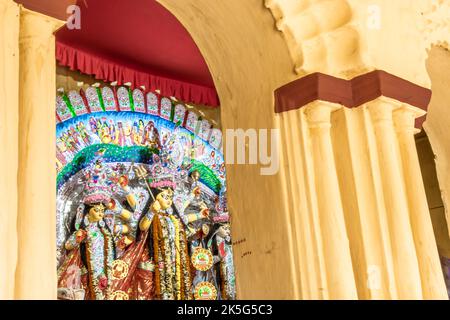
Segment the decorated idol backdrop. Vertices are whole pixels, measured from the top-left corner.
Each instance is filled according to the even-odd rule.
[[[60,299],[111,300],[129,300],[235,299],[235,284],[230,233],[230,220],[227,208],[224,159],[221,150],[221,132],[181,104],[151,92],[146,94],[139,89],[131,90],[125,87],[117,89],[91,87],[84,92],[71,91],[67,94],[60,92],[57,97],[56,114],[58,121],[56,130],[57,205],[58,294]]]

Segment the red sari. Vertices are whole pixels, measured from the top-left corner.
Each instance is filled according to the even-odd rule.
[[[154,267],[153,262],[149,256],[147,244],[148,231],[141,233],[140,239],[129,247],[121,258],[116,260],[114,263],[112,272],[113,276],[111,290],[113,300],[153,300],[155,295],[154,278]]]

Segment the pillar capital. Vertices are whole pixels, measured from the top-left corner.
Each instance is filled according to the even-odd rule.
[[[305,107],[305,113],[308,124],[311,129],[316,128],[331,128],[331,113],[343,107],[343,106],[333,103],[322,101],[316,101],[309,104]]]
[[[403,105],[402,107],[395,110],[393,114],[394,124],[395,122],[396,131],[400,133],[412,133],[414,134],[419,132],[420,130],[415,128],[415,123],[416,119],[425,115],[426,113],[424,110],[407,105]]]
[[[395,100],[384,97],[381,97],[369,102],[365,106],[369,112],[373,122],[374,126],[383,125],[389,125],[393,123],[393,112],[398,109],[402,107],[401,103]]]
[[[20,38],[19,40],[21,44],[29,43],[31,41],[35,41],[47,43],[49,37],[51,37],[53,33],[63,26],[65,22],[54,18],[49,16],[44,15],[37,12],[33,11],[27,9],[20,5],[21,27]]]

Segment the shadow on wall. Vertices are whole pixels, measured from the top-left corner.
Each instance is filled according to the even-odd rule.
[[[450,105],[450,75],[447,70],[450,70],[450,51],[443,47],[439,46],[435,46],[430,49],[427,63],[427,67],[432,83],[432,90],[433,94],[428,111],[427,119],[424,125],[424,131],[416,136],[416,143],[430,212],[439,253],[441,258],[446,279],[447,287],[450,297],[450,234],[449,230],[450,218],[448,211],[450,200],[450,168],[448,165],[450,158],[450,139],[448,138],[450,134]]]
[[[429,55],[426,63],[428,72],[432,83],[431,87],[433,94],[428,110],[427,120],[424,124],[424,129],[429,139],[434,157],[436,169],[436,174],[444,208],[442,208],[445,215],[447,227],[450,226],[450,216],[449,212],[450,198],[450,138],[449,140],[450,132],[450,75],[447,70],[450,70],[450,51],[442,46],[433,46],[429,51]],[[447,237],[450,235],[447,229]]]
[[[435,236],[446,282],[448,294],[450,298],[450,241],[449,232],[445,215],[445,210],[436,171],[435,156],[431,147],[428,137],[424,131],[416,136],[416,143],[426,194]]]

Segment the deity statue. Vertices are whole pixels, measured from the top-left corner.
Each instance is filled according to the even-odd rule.
[[[235,276],[231,238],[230,216],[228,209],[227,193],[226,186],[223,186],[216,201],[215,207],[215,211],[217,215],[212,218],[218,230],[213,235],[208,244],[215,256],[219,257],[218,268],[218,274],[221,280],[221,298],[225,300],[232,300],[236,299],[236,291]]]
[[[85,293],[84,298],[90,300],[103,300],[109,298],[110,291],[111,265],[115,258],[115,251],[113,237],[113,233],[104,220],[105,209],[110,200],[104,181],[104,177],[102,172],[95,172],[89,175],[84,197],[83,204],[79,205],[73,232],[65,243],[65,248],[69,253],[65,262],[63,263],[58,272],[58,288],[68,290],[78,290],[83,289]]]
[[[146,300],[154,299],[171,300],[191,299],[190,291],[191,285],[186,235],[181,222],[172,212],[172,199],[173,191],[169,189],[164,189],[159,192],[150,206],[148,213],[144,215],[139,223],[140,232],[137,242],[130,246],[121,258],[115,261],[113,265],[113,295],[115,299],[123,299]]]
[[[104,166],[101,160],[97,160],[88,170],[85,179],[84,197],[77,209],[77,213],[72,227],[72,231],[64,246],[67,253],[66,258],[58,270],[58,285],[60,296],[73,297],[75,291],[80,296],[83,291],[83,298],[89,300],[102,300],[111,299],[112,266],[117,256],[121,255],[128,245],[134,242],[133,224],[137,224],[138,219],[134,213],[125,208],[113,196],[118,197],[120,195],[126,199],[126,203],[132,211],[137,207],[143,208],[143,203],[138,203],[134,194],[128,185],[128,178],[124,174],[116,179],[116,173]]]
[[[218,193],[225,180],[225,172],[217,170],[224,167],[221,153],[209,146],[206,140],[198,139],[179,124],[165,126],[167,120],[155,119],[155,115],[142,114],[142,120],[137,113],[111,114],[81,118],[77,125],[62,124],[58,136],[57,164],[59,168],[57,221],[58,297],[62,299],[146,300],[235,299],[235,290],[228,213],[221,200],[215,203]],[[194,145],[195,152],[190,152]]]
[[[226,201],[226,188],[224,187],[221,191],[214,207],[214,211],[207,224],[204,223],[200,231],[200,240],[192,239],[193,253],[192,261],[199,260],[196,273],[196,277],[194,280],[194,296],[198,299],[208,299],[231,300],[235,299],[235,282],[232,247],[230,231],[229,216]],[[202,293],[207,296],[202,298]],[[204,258],[196,258],[196,256]]]
[[[230,234],[230,226],[228,222],[223,224],[219,224],[216,231],[212,235],[208,242],[208,247],[212,252],[214,261],[214,265],[213,269],[215,281],[220,289],[219,296],[221,300],[235,300],[235,282],[232,250]]]
[[[140,229],[144,231],[151,229],[151,243],[149,243],[150,251],[153,255],[156,267],[155,270],[155,289],[156,297],[165,300],[180,300],[191,299],[191,275],[187,237],[184,224],[174,213],[172,206],[173,200],[173,191],[170,189],[165,189],[158,194],[148,213],[142,220],[140,224]]]

